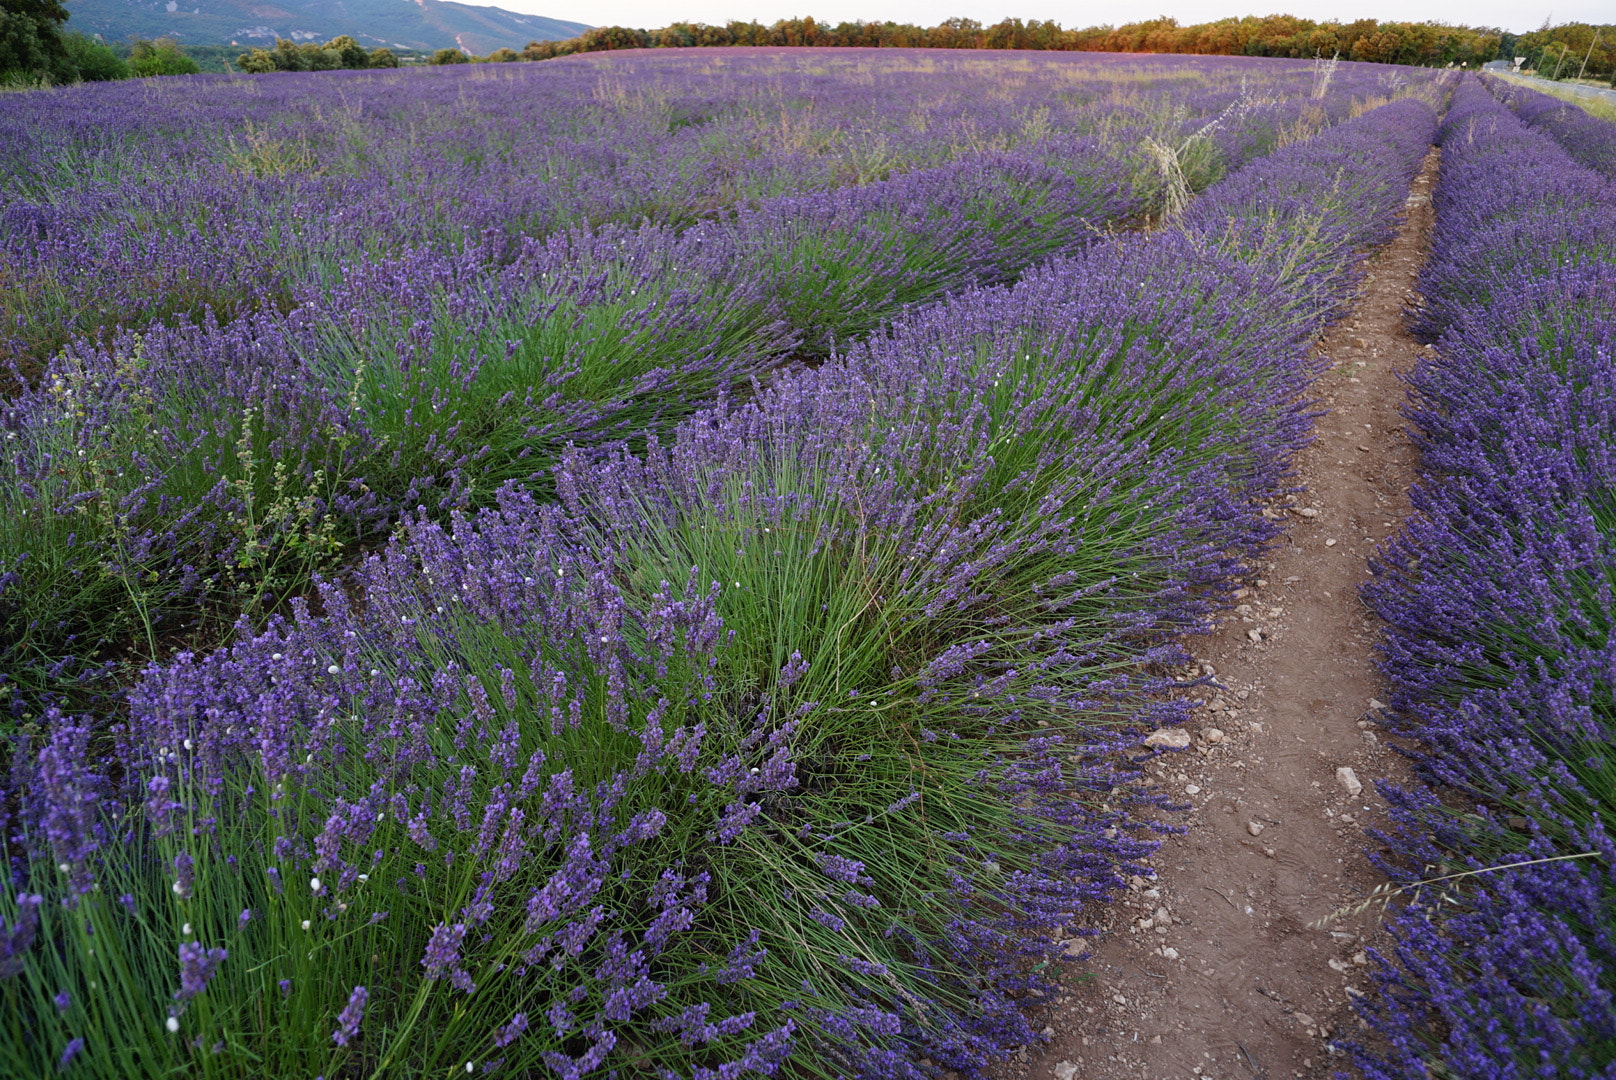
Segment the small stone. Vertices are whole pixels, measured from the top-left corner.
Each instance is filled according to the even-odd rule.
[[[1327,962],[1330,968],[1338,973],[1347,973],[1350,969],[1350,965],[1343,961],[1333,958]]]
[[[1144,746],[1153,748],[1174,749],[1187,749],[1191,744],[1191,737],[1188,731],[1182,728],[1161,728],[1150,733],[1144,740]]]
[[[1116,1004],[1125,1006],[1127,1004],[1127,1000],[1123,994],[1112,994],[1112,999]]]
[[[1383,710],[1387,707],[1376,698],[1371,697],[1368,701],[1368,710]]]
[[[1208,728],[1203,731],[1202,737],[1207,743],[1216,744],[1222,742],[1225,737],[1224,732],[1217,728]]]
[[[1264,733],[1264,725],[1260,722],[1252,721],[1248,726],[1250,731],[1254,734],[1260,735]]]
[[[1370,963],[1365,951],[1361,950],[1354,953],[1350,960],[1352,964],[1358,966],[1366,966]]]
[[[1264,825],[1256,821],[1248,821],[1246,828],[1249,834],[1254,837],[1260,836],[1264,829]]]
[[[1337,767],[1335,774],[1338,784],[1351,796],[1355,797],[1361,793],[1363,786],[1356,775],[1355,771],[1349,766]]]
[[[1296,508],[1295,512],[1301,517],[1310,519],[1319,517],[1320,511],[1316,509],[1307,507]]]
[[[1079,1066],[1068,1060],[1063,1060],[1053,1065],[1052,1074],[1056,1080],[1074,1080],[1077,1074]]]
[[[1331,547],[1336,546],[1337,540],[1333,538],[1330,538],[1325,541],[1325,547]]]
[[[1154,1035],[1150,1040],[1151,1045],[1161,1045],[1162,1039],[1160,1035]]]
[[[1188,784],[1185,788],[1185,793],[1191,796],[1199,794],[1202,790],[1199,785],[1193,784]]]
[[[1170,946],[1164,946],[1161,950],[1161,954],[1164,959],[1171,960],[1178,960],[1180,955],[1176,949]]]
[[[1302,1025],[1306,1027],[1312,1027],[1316,1026],[1316,1021],[1309,1015],[1303,1012],[1297,1011],[1293,1015],[1296,1020]]]
[[[1253,643],[1260,643],[1263,639],[1262,632],[1255,628],[1247,630],[1247,638]]]

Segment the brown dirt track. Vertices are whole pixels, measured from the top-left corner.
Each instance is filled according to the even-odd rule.
[[[1362,898],[1382,880],[1366,860],[1366,829],[1384,823],[1383,806],[1371,784],[1378,777],[1407,778],[1403,761],[1387,747],[1369,714],[1382,686],[1372,666],[1378,623],[1358,598],[1368,556],[1405,518],[1416,456],[1398,411],[1405,397],[1400,378],[1421,348],[1405,330],[1403,315],[1428,249],[1436,158],[1434,151],[1409,194],[1407,220],[1396,239],[1371,256],[1359,302],[1317,347],[1332,364],[1316,387],[1323,415],[1296,468],[1305,491],[1267,512],[1286,521],[1287,531],[1215,635],[1189,643],[1220,686],[1202,689],[1192,747],[1162,757],[1154,773],[1167,792],[1195,806],[1155,858],[1156,880],[1136,879],[1123,901],[1108,912],[1093,947],[1083,980],[1050,1011],[1047,1046],[1023,1054],[1002,1074],[1030,1080],[1273,1080],[1328,1077],[1345,1062],[1329,1047],[1334,1036],[1359,1032],[1347,991],[1368,988],[1361,950],[1378,933],[1375,909],[1314,929],[1308,925]],[[1363,790],[1351,796],[1336,770],[1352,768]]]

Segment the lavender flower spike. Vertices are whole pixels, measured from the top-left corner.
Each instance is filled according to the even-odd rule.
[[[363,985],[354,987],[347,1004],[338,1017],[339,1027],[332,1035],[332,1039],[340,1046],[347,1046],[350,1040],[357,1036],[368,998],[368,989]]]

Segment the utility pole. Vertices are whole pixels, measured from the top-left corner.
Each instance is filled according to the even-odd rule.
[[[1562,42],[1562,54],[1554,73],[1551,77],[1551,81],[1557,81],[1562,66],[1569,52],[1569,44]]]
[[[1578,74],[1577,79],[1581,80],[1586,69],[1586,65],[1596,44],[1597,44],[1600,34],[1600,28],[1596,28],[1593,40],[1590,45],[1589,49],[1586,53]]]

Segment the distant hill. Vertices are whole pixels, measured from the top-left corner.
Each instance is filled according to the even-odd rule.
[[[134,37],[173,37],[184,45],[272,46],[277,37],[301,41],[323,41],[348,33],[365,46],[418,51],[458,46],[479,55],[504,46],[519,50],[530,41],[571,39],[589,28],[588,24],[514,13],[498,8],[435,0],[66,0],[70,16],[66,29],[101,35],[110,43]]]

